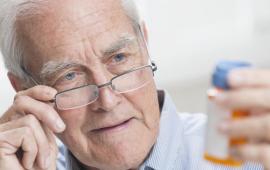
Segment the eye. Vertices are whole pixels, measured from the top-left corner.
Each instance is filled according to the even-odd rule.
[[[115,63],[120,63],[124,61],[126,61],[124,60],[128,57],[124,54],[118,54],[114,56],[113,55],[112,62]]]
[[[89,80],[88,77],[89,77],[84,71],[78,70],[73,70],[75,69],[67,71],[61,75],[59,75],[58,79],[55,81],[54,86],[55,87],[60,90],[63,90],[76,87],[87,84]]]
[[[71,72],[67,74],[63,77],[67,80],[73,80],[75,78],[76,74],[75,72]]]
[[[127,51],[128,52],[124,52],[116,54],[115,54],[109,58],[110,59],[106,62],[107,66],[111,73],[118,74],[119,74],[129,69],[134,67],[134,62],[136,62],[133,54]]]

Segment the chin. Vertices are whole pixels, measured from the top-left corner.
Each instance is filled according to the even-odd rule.
[[[154,128],[150,130],[144,126],[140,121],[134,121],[126,128],[115,131],[110,131],[96,135],[90,133],[82,135],[83,140],[77,140],[78,144],[74,141],[69,146],[74,155],[79,160],[85,165],[99,169],[104,170],[116,170],[137,169],[141,165],[148,155],[156,140],[158,133],[158,128]],[[68,139],[71,140],[71,138]]]
[[[87,161],[89,161],[87,165],[91,167],[95,167],[99,169],[110,170],[116,170],[137,169],[143,162],[148,155],[155,141],[155,137],[148,133],[144,133],[140,130],[141,133],[137,133],[134,131],[128,135],[124,135],[120,138],[107,139],[103,141],[94,147],[90,147],[96,149],[91,151],[92,157]],[[95,162],[92,161],[95,160]]]
[[[90,167],[94,167],[103,170],[119,170],[136,169],[141,165],[147,154],[145,155],[141,153],[135,153],[132,151],[130,151],[126,150],[122,152],[117,151],[113,152],[113,150],[104,160],[104,156],[99,162],[97,159],[96,163],[94,163],[91,161],[92,162],[88,164],[89,166]]]

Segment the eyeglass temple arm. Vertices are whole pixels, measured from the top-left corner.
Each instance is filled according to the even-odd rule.
[[[33,77],[30,73],[29,74],[27,70],[26,72],[26,70],[22,65],[21,68],[23,70],[24,74],[26,74],[35,85],[39,85],[43,84],[41,83],[33,78]],[[46,102],[54,103],[55,102],[55,98],[52,99]]]
[[[35,85],[40,85],[41,83],[33,78],[31,74],[24,68],[26,67],[21,66],[21,68],[24,73],[25,74],[26,74]]]
[[[151,57],[149,53],[149,48],[146,40],[144,36],[144,33],[143,32],[140,24],[138,24],[137,27],[139,30],[141,37],[146,48],[147,54],[148,55],[151,62],[152,70],[153,72],[157,71],[157,66],[153,60],[151,60]]]

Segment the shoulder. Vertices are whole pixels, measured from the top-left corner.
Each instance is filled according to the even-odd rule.
[[[181,121],[183,129],[183,133],[185,136],[188,135],[200,135],[198,136],[204,135],[204,133],[206,125],[207,119],[207,115],[202,113],[178,113],[179,120]]]
[[[187,165],[186,169],[196,169],[200,167],[196,167],[196,166],[201,164],[203,155],[204,143],[205,138],[205,134],[207,118],[206,114],[198,113],[178,113],[179,118],[182,123],[183,131],[183,143],[185,147],[184,147]]]

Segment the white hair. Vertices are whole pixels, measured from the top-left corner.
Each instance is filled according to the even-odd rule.
[[[22,69],[23,63],[23,45],[17,33],[16,26],[16,22],[19,17],[27,15],[35,15],[40,10],[35,10],[36,6],[38,9],[39,2],[43,2],[46,0],[0,0],[0,47],[3,57],[5,65],[8,71],[12,73],[26,82],[24,83],[29,83],[30,79],[24,72]],[[138,0],[122,0],[122,5],[127,14],[132,21],[132,23],[137,25],[141,25],[142,21],[139,10],[138,5]]]

